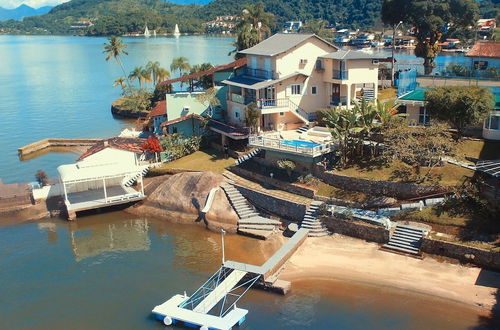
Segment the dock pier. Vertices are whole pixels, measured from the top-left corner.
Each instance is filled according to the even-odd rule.
[[[18,155],[21,160],[29,159],[34,154],[41,152],[46,149],[50,148],[63,147],[71,148],[80,147],[89,147],[102,140],[97,138],[74,138],[76,139],[68,138],[47,138],[32,143],[22,147],[18,148]]]
[[[236,304],[251,287],[255,285],[266,287],[272,286],[276,281],[276,275],[286,262],[300,246],[308,236],[309,230],[301,228],[291,238],[262,265],[258,266],[234,261],[224,261],[222,265],[203,285],[190,296],[179,294],[175,295],[164,303],[155,307],[152,312],[155,317],[166,325],[181,324],[191,327],[198,327],[202,329],[215,329],[226,330],[243,323],[249,310],[237,308]]]

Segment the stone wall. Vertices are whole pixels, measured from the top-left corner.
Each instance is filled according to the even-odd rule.
[[[243,169],[240,167],[234,166],[229,169],[230,171],[240,176],[248,179],[265,185],[269,185],[281,190],[285,191],[310,198],[314,198],[316,191],[313,189],[302,186],[295,184],[288,183],[280,180],[275,179],[253,172]]]
[[[307,205],[297,203],[271,196],[261,192],[252,190],[236,185],[234,186],[240,191],[242,195],[250,201],[253,205],[270,213],[275,214],[288,220],[293,221],[302,221],[306,211]]]
[[[326,183],[340,189],[344,189],[353,191],[362,192],[369,195],[393,197],[399,199],[410,199],[433,194],[442,193],[450,191],[450,187],[442,186],[435,186],[421,185],[410,183],[370,180],[340,175],[329,171],[324,171],[319,167],[315,165],[314,174],[316,176]]]
[[[355,220],[345,219],[339,217],[333,216],[326,216],[320,218],[323,223],[331,232],[353,237],[360,238],[369,241],[380,243],[384,243],[388,242],[389,238],[389,230],[382,227],[373,225],[363,222]]]
[[[444,241],[426,237],[422,241],[421,251],[426,253],[443,256],[459,260],[460,262],[467,263],[471,263],[483,268],[498,270],[500,270],[500,252],[495,252],[483,249],[463,245],[452,242]]]

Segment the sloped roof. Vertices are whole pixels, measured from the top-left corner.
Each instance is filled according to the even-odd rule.
[[[337,51],[320,57],[323,58],[341,60],[346,60],[367,59],[384,59],[388,57],[386,56],[382,56],[376,55],[361,51],[351,50],[341,50]]]
[[[185,81],[195,79],[205,76],[214,74],[216,72],[225,70],[230,69],[236,69],[241,67],[247,64],[247,58],[242,58],[226,64],[215,66],[208,70],[190,74],[184,75],[180,77],[164,81],[159,84],[165,84],[169,85],[178,82]]]
[[[171,125],[176,123],[181,122],[185,120],[193,118],[198,119],[205,119],[202,116],[194,113],[192,113],[172,120],[161,123],[160,126],[163,127]]]
[[[143,153],[142,145],[148,140],[141,138],[130,138],[118,137],[114,137],[109,139],[106,139],[97,143],[92,146],[76,160],[80,161],[91,155],[92,155],[107,148],[111,148],[139,153]]]
[[[500,58],[500,42],[486,41],[478,41],[472,48],[469,52],[466,53],[466,56],[471,57],[485,57]]]
[[[424,102],[425,100],[425,93],[426,89],[424,88],[418,88],[413,91],[398,98],[398,100],[413,101],[419,101]]]
[[[159,101],[156,105],[150,112],[147,116],[149,118],[151,118],[157,116],[165,115],[167,112],[166,104],[166,100]]]
[[[258,55],[273,56],[283,53],[307,40],[311,38],[316,38],[322,41],[332,47],[338,49],[334,45],[317,36],[314,34],[278,33],[264,40],[258,44],[245,50],[239,51],[239,53],[244,54]]]
[[[223,80],[222,83],[229,85],[246,88],[257,90],[270,86],[290,78],[300,76],[308,78],[308,75],[303,73],[297,72],[292,73],[274,80],[269,80],[255,79],[250,77],[244,76],[236,76],[226,80]]]

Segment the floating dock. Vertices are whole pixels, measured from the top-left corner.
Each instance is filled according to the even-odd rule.
[[[245,320],[248,310],[236,307],[236,304],[251,287],[258,281],[265,282],[272,278],[290,257],[306,239],[309,231],[305,229],[299,229],[294,236],[261,266],[252,265],[233,261],[225,261],[221,267],[194,293],[190,296],[177,294],[162,304],[155,307],[152,311],[155,317],[166,325],[182,324],[189,327],[198,327],[202,329],[216,329],[225,330],[237,325],[241,325]]]

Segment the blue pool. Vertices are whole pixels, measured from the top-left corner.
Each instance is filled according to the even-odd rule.
[[[288,146],[304,148],[313,148],[320,145],[320,144],[313,142],[298,140],[286,140],[282,141],[282,144]]]

